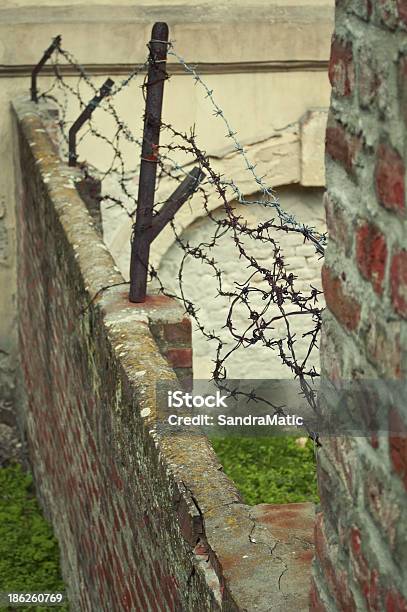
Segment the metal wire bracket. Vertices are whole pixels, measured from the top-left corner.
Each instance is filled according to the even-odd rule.
[[[91,116],[93,112],[105,97],[110,94],[114,81],[109,77],[102,86],[98,95],[95,96],[88,104],[70,128],[68,137],[69,145],[69,166],[75,166],[77,161],[76,146],[76,134],[82,126]]]
[[[50,46],[46,50],[43,55],[41,59],[38,63],[34,68],[31,74],[31,100],[37,104],[38,102],[37,77],[42,68],[51,56],[55,49],[59,47],[62,39],[61,35],[57,35],[53,40]]]

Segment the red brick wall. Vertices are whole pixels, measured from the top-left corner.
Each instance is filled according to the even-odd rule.
[[[119,286],[103,293],[88,307],[91,297],[102,287],[123,281],[90,225],[86,211],[75,205],[78,200],[60,185],[68,181],[62,177],[59,187],[43,181],[36,162],[44,155],[47,143],[30,150],[24,132],[20,132],[20,151],[23,182],[20,186],[18,267],[20,353],[27,403],[24,421],[37,490],[47,515],[52,520],[61,548],[63,572],[73,610],[211,610],[220,591],[220,582],[209,563],[206,573],[195,568],[193,547],[202,535],[202,521],[190,497],[183,498],[182,480],[168,474],[168,467],[159,457],[155,442],[140,414],[145,396],[149,398],[156,380],[145,380],[153,368],[165,379],[174,376],[157,350],[148,328],[146,310],[129,313],[125,287]],[[168,299],[161,295],[148,305],[156,312],[155,330],[165,337],[172,353],[185,350],[191,330]],[[218,470],[216,459],[205,442],[197,438],[209,472]],[[232,500],[239,499],[227,479],[221,476],[219,483]],[[126,355],[130,346],[136,355],[130,355],[132,370],[126,369]],[[32,125],[31,141],[41,124]],[[140,373],[138,389],[131,383]],[[57,211],[52,197],[61,200]]]
[[[322,274],[327,310],[324,317],[321,350],[322,374],[338,384],[357,379],[401,380],[406,378],[407,310],[406,192],[407,129],[407,2],[403,0],[336,0],[335,30],[332,41],[329,75],[333,87],[326,138],[327,191],[325,203],[330,238]],[[326,437],[320,450],[318,470],[321,504],[315,528],[316,548],[310,609],[321,611],[407,611],[407,403],[394,395],[393,405],[376,405],[388,425],[377,435]],[[374,404],[375,400],[366,396],[365,400]]]

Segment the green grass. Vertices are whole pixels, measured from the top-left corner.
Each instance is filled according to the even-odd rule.
[[[239,437],[232,436],[211,438],[211,442],[224,468],[225,473],[233,479],[243,496],[246,503],[252,505],[263,503],[273,503],[277,504],[308,501],[319,503],[317,490],[316,469],[313,444],[310,439],[304,448],[299,447],[292,437],[255,438]]]
[[[33,490],[32,477],[24,472],[19,464],[16,464],[0,469],[0,591],[7,592],[64,592],[65,588],[60,574],[58,545],[50,527],[43,517]],[[47,610],[60,611],[69,609],[67,605],[53,607],[45,606],[26,606],[1,608],[8,610],[29,610],[43,612]]]

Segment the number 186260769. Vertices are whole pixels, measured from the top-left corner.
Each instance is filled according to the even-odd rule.
[[[36,592],[2,592],[0,595],[0,604],[7,605],[13,604],[14,606],[31,604],[40,605],[52,605],[57,606],[63,604],[66,599],[64,593]]]

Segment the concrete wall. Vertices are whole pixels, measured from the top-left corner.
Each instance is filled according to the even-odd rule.
[[[394,386],[397,380],[405,390],[407,322],[406,284],[407,280],[406,205],[407,116],[406,111],[407,56],[406,52],[407,2],[362,2],[350,0],[337,3],[335,33],[332,43],[330,73],[333,90],[327,133],[327,218],[330,237],[322,275],[327,308],[324,321],[321,354],[323,376],[333,381],[339,391],[346,381],[381,381],[381,394],[376,396],[367,387],[353,407],[355,419],[367,419],[375,414],[381,435],[340,436],[324,439],[319,454],[318,472],[322,511],[316,521],[316,557],[311,606],[313,610],[346,611],[388,610],[407,610],[407,521],[407,408],[405,400]],[[336,410],[331,402],[326,409]]]
[[[30,2],[26,1],[2,2],[0,9],[0,156],[1,160],[0,195],[0,333],[0,385],[3,393],[11,393],[16,349],[15,324],[15,236],[13,163],[9,154],[11,147],[10,101],[16,93],[28,91],[30,72],[53,36],[62,34],[64,46],[73,52],[89,72],[98,75],[100,84],[108,75],[119,80],[129,73],[136,63],[144,61],[152,23],[156,20],[167,20],[179,52],[205,74],[209,85],[216,91],[221,104],[243,141],[255,142],[292,123],[297,123],[309,109],[328,106],[329,90],[326,72],[333,13],[333,0],[297,0],[283,3],[259,1],[194,4],[181,5],[175,2],[138,2],[136,8],[132,2],[71,2],[63,6],[53,1]],[[224,146],[223,134],[211,128],[208,109],[201,101],[191,81],[183,75],[180,68],[173,65],[169,70],[175,75],[166,93],[164,113],[172,122],[190,125],[196,123],[198,131],[203,137],[202,146],[215,152]],[[135,132],[141,133],[141,98],[137,80],[130,89],[123,92],[120,107]],[[90,141],[79,150],[81,158],[98,163],[106,159],[106,153]],[[49,83],[46,69],[39,81],[42,92]],[[130,150],[128,157],[129,167],[134,167],[134,158],[139,155]],[[73,107],[68,110],[68,120],[77,115],[77,108]],[[75,84],[71,71],[67,67],[64,73]],[[302,182],[298,175],[289,181]],[[87,97],[88,93],[85,87],[82,96]]]
[[[297,611],[307,607],[312,554],[313,504],[245,506],[233,483],[225,476],[206,437],[185,428],[170,431],[157,428],[157,383],[164,381],[177,385],[174,369],[191,353],[190,327],[177,303],[163,296],[151,296],[145,305],[130,304],[120,276],[73,184],[81,175],[58,160],[37,107],[24,99],[16,102],[19,341],[26,402],[20,404],[20,421],[25,432],[39,498],[60,542],[63,572],[72,609],[84,611],[202,611],[210,610],[266,612],[271,609]]]

